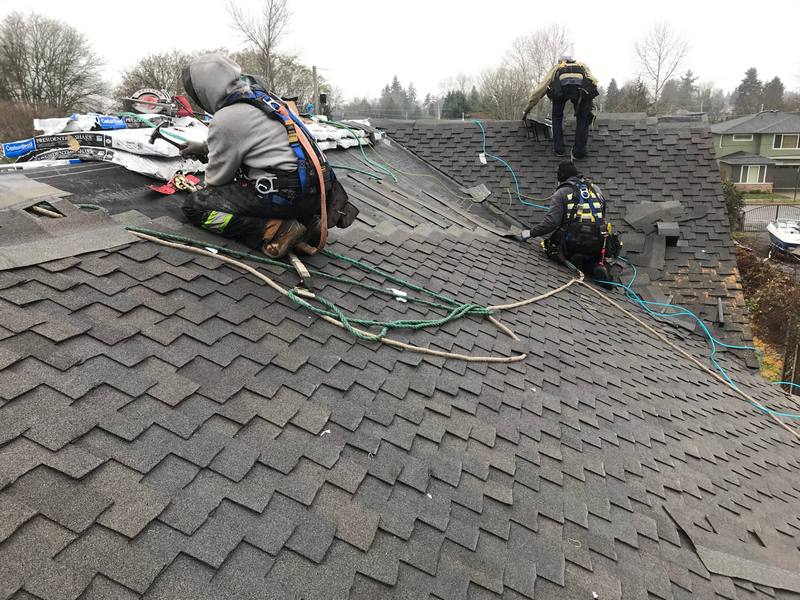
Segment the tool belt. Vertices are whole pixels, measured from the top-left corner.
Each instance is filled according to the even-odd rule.
[[[602,228],[595,224],[583,223],[574,223],[567,227],[557,229],[551,237],[542,241],[542,246],[546,254],[550,258],[563,261],[573,255],[580,254],[592,257],[599,257],[604,247],[606,258],[614,258],[618,256],[622,245],[620,238],[616,233],[609,233],[606,228]]]
[[[296,211],[298,217],[304,217],[319,213],[320,190],[316,176],[311,177],[305,195],[302,196],[298,173],[294,171],[283,171],[267,172],[250,168],[245,176],[243,172],[241,179],[259,199],[270,203],[271,208],[279,212],[288,211]],[[325,171],[326,185],[327,221],[328,227],[348,228],[358,215],[358,209],[350,203],[346,192],[330,169]]]

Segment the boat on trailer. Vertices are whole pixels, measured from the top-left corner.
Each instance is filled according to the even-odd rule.
[[[775,250],[788,253],[800,258],[800,222],[792,219],[778,219],[767,224],[767,229],[770,239],[771,249],[770,254]]]

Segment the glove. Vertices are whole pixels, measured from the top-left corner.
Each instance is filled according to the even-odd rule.
[[[529,229],[525,229],[520,233],[519,237],[520,241],[526,241],[531,238],[531,232]]]
[[[180,154],[182,158],[205,158],[208,154],[208,148],[205,142],[190,141],[181,149]]]

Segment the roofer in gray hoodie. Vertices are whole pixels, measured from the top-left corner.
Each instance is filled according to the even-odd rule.
[[[183,70],[183,82],[187,93],[198,106],[213,116],[209,126],[207,144],[191,144],[182,151],[184,155],[207,156],[205,187],[187,197],[183,210],[190,222],[203,228],[243,242],[252,247],[260,246],[264,253],[273,257],[283,256],[294,247],[307,250],[321,244],[321,194],[318,174],[322,172],[327,198],[328,227],[347,227],[358,211],[348,203],[346,194],[313,139],[298,119],[292,119],[285,104],[260,86],[254,77],[243,75],[238,64],[221,54],[209,54],[196,59]],[[299,137],[305,136],[305,145],[301,144]]]

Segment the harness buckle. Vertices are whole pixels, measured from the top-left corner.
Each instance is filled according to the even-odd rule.
[[[273,99],[269,98],[270,99],[264,98],[263,100],[266,105],[272,110],[276,112],[280,112],[281,106],[278,102]]]
[[[587,186],[581,186],[579,190],[580,195],[583,200],[586,200],[590,198],[590,194]]]
[[[275,181],[277,180],[277,176],[270,174],[259,176],[255,181],[254,188],[257,194],[261,196],[267,196],[267,195],[278,191],[275,187]]]

